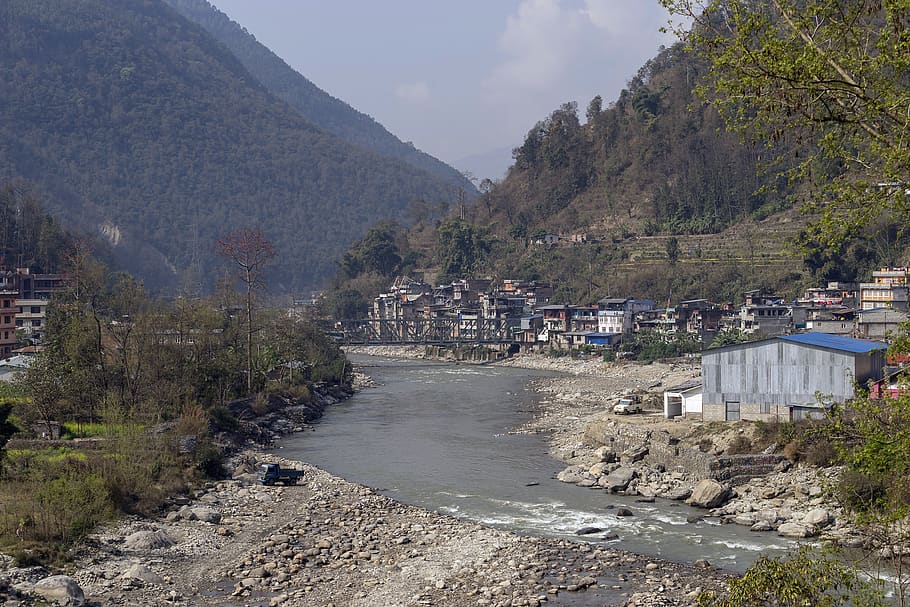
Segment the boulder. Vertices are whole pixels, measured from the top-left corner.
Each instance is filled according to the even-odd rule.
[[[691,496],[692,492],[691,488],[683,486],[672,488],[661,496],[667,499],[679,501],[685,500]]]
[[[649,451],[648,446],[640,446],[638,447],[633,447],[622,453],[620,460],[622,464],[626,465],[632,463],[638,462],[643,460]]]
[[[622,491],[626,489],[631,481],[637,477],[637,472],[631,468],[622,466],[609,474],[601,484],[610,492]]]
[[[120,577],[121,579],[128,580],[137,580],[147,584],[153,584],[160,585],[164,583],[163,579],[157,574],[152,571],[148,568],[142,565],[137,563],[128,568]]]
[[[597,527],[589,526],[578,529],[575,533],[575,535],[588,535],[602,532],[603,529]]]
[[[603,462],[600,462],[595,464],[588,470],[589,474],[593,475],[594,477],[598,477],[605,474],[608,474],[610,471],[611,464]]]
[[[163,530],[155,531],[138,531],[127,536],[124,541],[125,548],[132,550],[147,550],[168,548],[174,545],[175,541]]]
[[[604,446],[595,450],[594,454],[598,461],[604,463],[612,463],[617,461],[617,455],[610,447]]]
[[[220,522],[221,518],[221,514],[214,509],[200,506],[192,509],[192,513],[195,517],[195,519],[208,523],[216,524]]]
[[[566,483],[577,483],[579,482],[588,476],[586,467],[581,465],[574,465],[566,468],[557,475],[557,480]]]
[[[622,507],[616,510],[616,516],[621,517],[629,517],[633,516],[633,512],[628,508]]]
[[[778,535],[783,537],[800,539],[813,537],[818,534],[817,530],[813,527],[809,525],[805,525],[792,522],[788,522],[780,525],[777,530]]]
[[[84,592],[74,579],[65,575],[53,575],[40,580],[32,587],[32,593],[40,596],[49,602],[54,602],[60,605],[77,607],[82,606],[85,602]]]
[[[773,525],[769,522],[765,520],[759,520],[750,527],[750,531],[757,532],[764,532],[773,530]]]
[[[728,500],[731,494],[730,489],[717,481],[710,479],[703,479],[697,483],[693,490],[691,495],[686,501],[689,505],[705,508],[715,508],[720,506]]]
[[[822,508],[816,508],[807,513],[803,519],[803,524],[819,527],[825,527],[829,525],[833,522],[833,517],[828,511]]]

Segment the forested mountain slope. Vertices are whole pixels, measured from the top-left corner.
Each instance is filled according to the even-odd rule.
[[[153,287],[176,287],[183,279],[211,284],[217,262],[213,252],[215,240],[234,230],[258,226],[276,244],[277,254],[271,286],[288,289],[312,285],[331,273],[339,253],[380,219],[403,219],[409,206],[418,200],[435,202],[453,199],[451,184],[408,165],[344,142],[306,122],[299,113],[268,92],[222,44],[159,0],[110,1],[102,0],[8,0],[0,4],[0,171],[6,177],[23,177],[44,189],[48,208],[71,225],[105,235],[122,263]]]
[[[468,191],[474,191],[474,185],[455,169],[408,144],[401,141],[372,118],[327,93],[292,68],[241,26],[236,23],[206,0],[163,0],[183,15],[204,28],[234,54],[254,77],[258,79],[268,90],[298,111],[308,121],[350,143],[359,145],[385,156],[403,161]]]
[[[799,195],[778,172],[794,164],[800,150],[778,144],[768,148],[748,145],[726,130],[718,114],[693,92],[706,68],[679,45],[660,50],[609,104],[597,96],[580,111],[575,102],[561,106],[531,128],[522,144],[513,151],[514,162],[505,179],[484,190],[477,204],[466,211],[463,219],[453,217],[440,224],[420,223],[408,232],[407,251],[421,254],[418,264],[446,279],[467,274],[546,281],[558,287],[557,299],[564,303],[592,302],[603,296],[638,296],[662,301],[701,297],[717,300],[738,300],[744,290],[761,287],[795,292],[801,282],[823,277],[810,276],[796,243],[808,220],[792,209]],[[547,233],[561,237],[557,244],[540,244]],[[768,172],[758,170],[779,156],[780,162]]]

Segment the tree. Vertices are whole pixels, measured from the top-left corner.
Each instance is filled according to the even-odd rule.
[[[709,75],[698,91],[719,109],[728,126],[754,141],[772,145],[782,141],[792,141],[802,160],[789,174],[818,184],[813,208],[823,213],[814,230],[824,242],[839,242],[859,228],[886,216],[905,217],[910,204],[904,183],[910,174],[910,111],[910,27],[910,4],[902,0],[707,0],[660,0],[672,14],[685,20],[672,26],[709,65]]]
[[[843,556],[815,551],[806,546],[783,558],[773,558],[762,556],[742,577],[729,583],[727,595],[722,597],[710,592],[699,594],[698,607],[802,607],[819,605],[829,607],[868,607],[885,605],[881,589],[846,566]]]
[[[670,237],[666,242],[666,251],[669,262],[671,265],[675,265],[679,259],[679,243],[677,237]]]
[[[264,286],[263,273],[266,266],[276,255],[273,245],[259,229],[245,229],[231,234],[217,243],[217,253],[231,262],[236,268],[239,278],[246,288],[246,299],[245,303],[247,330],[247,392],[252,393],[253,371],[253,338],[255,331],[253,320],[254,289]]]

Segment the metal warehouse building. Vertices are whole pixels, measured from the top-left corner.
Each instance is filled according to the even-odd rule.
[[[820,416],[824,406],[818,402],[817,393],[821,393],[828,402],[843,402],[853,397],[855,383],[862,385],[882,377],[885,364],[885,344],[822,333],[805,333],[778,337],[760,341],[737,344],[705,351],[702,357],[703,415],[705,421],[766,420],[788,420]]]

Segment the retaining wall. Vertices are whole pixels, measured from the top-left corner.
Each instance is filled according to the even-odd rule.
[[[639,426],[629,425],[620,425],[607,428],[600,426],[590,427],[585,437],[599,446],[607,446],[619,456],[624,452],[645,447],[648,451],[643,461],[651,467],[663,466],[668,471],[686,472],[698,479],[709,478],[733,484],[744,483],[751,478],[763,476],[773,471],[776,465],[785,459],[782,455],[770,454],[726,455],[718,456],[678,444],[678,440],[665,431],[653,431]]]

